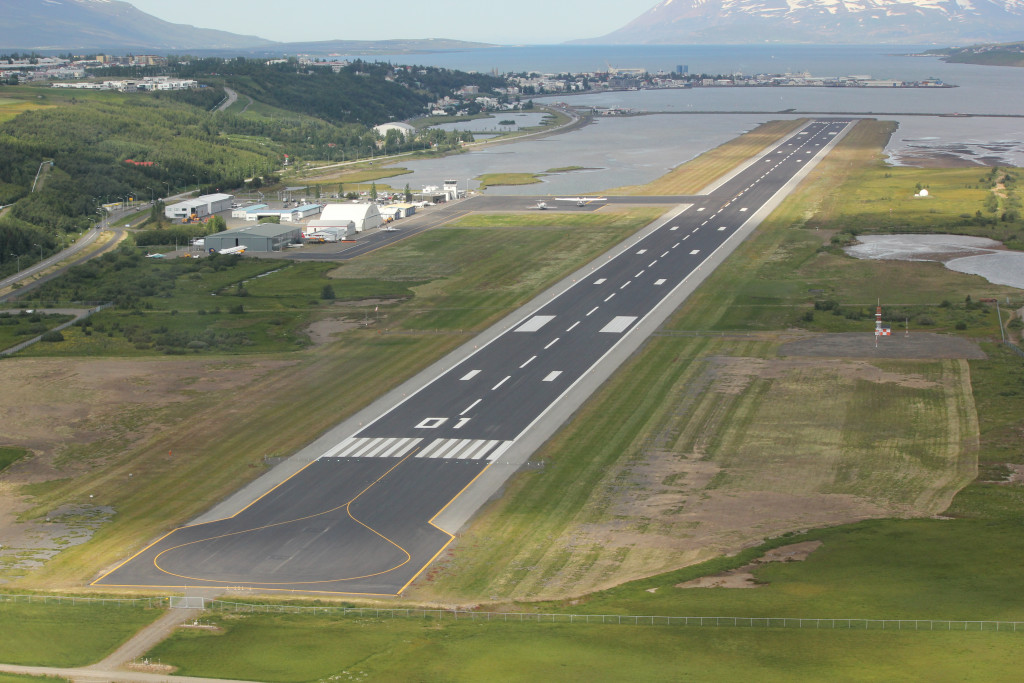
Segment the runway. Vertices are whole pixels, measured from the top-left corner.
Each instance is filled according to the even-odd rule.
[[[482,340],[460,361],[344,437],[322,445],[313,462],[234,516],[174,530],[93,584],[164,587],[209,586],[383,595],[400,595],[449,544],[456,529],[436,521],[448,505],[479,506],[472,492],[507,461],[509,452],[533,441],[538,423],[562,424],[567,397],[582,401],[595,374],[612,372],[624,358],[622,349],[641,342],[649,316],[666,315],[684,293],[711,270],[847,129],[850,120],[813,121],[733,174],[706,195],[688,198],[687,207],[662,225],[617,247],[586,273],[541,304],[528,305],[504,332]]]

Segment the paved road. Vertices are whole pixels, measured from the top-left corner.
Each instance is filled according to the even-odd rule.
[[[400,594],[452,540],[452,533],[585,399],[758,223],[848,128],[849,120],[814,121],[657,225],[619,247],[542,301],[529,304],[498,333],[487,333],[453,364],[380,411],[380,402],[309,446],[309,464],[245,508],[221,519],[208,519],[170,533],[101,579],[95,584],[168,587],[209,586],[390,595]]]

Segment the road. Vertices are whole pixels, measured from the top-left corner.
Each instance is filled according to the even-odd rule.
[[[323,437],[299,454],[309,462],[280,484],[263,492],[251,487],[246,493],[256,500],[232,500],[195,523],[172,532],[95,582],[98,586],[218,587],[389,595],[399,595],[445,549],[462,523],[551,435],[780,201],[848,129],[849,120],[813,121],[662,221],[632,238],[490,330],[436,367],[388,396]]]

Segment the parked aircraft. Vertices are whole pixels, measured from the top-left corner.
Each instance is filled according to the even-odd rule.
[[[563,201],[576,202],[576,206],[582,207],[593,202],[604,202],[608,199],[604,197],[564,197],[562,198],[556,198],[556,201]]]
[[[549,207],[548,206],[545,201],[538,201],[534,208],[540,210],[545,210]]]
[[[217,253],[222,255],[239,254],[244,253],[247,247],[245,246],[237,246],[235,247],[231,247],[218,250]],[[213,251],[211,248],[211,252]]]

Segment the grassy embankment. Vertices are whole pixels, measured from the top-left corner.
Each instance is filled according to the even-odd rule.
[[[369,328],[342,332],[340,342],[307,353],[239,357],[216,362],[220,372],[226,363],[248,378],[244,388],[245,402],[239,403],[239,388],[180,390],[174,401],[140,410],[126,407],[124,416],[111,418],[100,438],[66,448],[61,459],[70,477],[25,488],[33,497],[32,518],[67,503],[112,505],[118,513],[113,523],[101,529],[91,542],[64,551],[42,569],[13,583],[17,585],[66,590],[81,585],[100,569],[137,550],[143,543],[209,507],[263,470],[262,457],[290,454],[347,414],[355,412],[477,331],[650,221],[659,211],[647,209],[598,218],[587,227],[523,232],[514,241],[499,230],[434,230],[339,267],[332,275],[334,288],[340,292],[351,283],[375,282],[386,293],[397,287],[413,287],[415,298],[381,311],[388,335]],[[142,298],[142,315],[129,317],[140,325],[172,325],[176,306],[180,314],[216,300],[197,285],[231,275],[227,268],[181,284],[168,295]],[[300,281],[298,266],[245,283],[251,295],[243,298],[247,312],[252,301],[309,297],[310,283]],[[288,317],[287,308],[241,315]],[[223,429],[223,409],[232,410],[231,429]],[[130,362],[167,363],[167,372],[174,372],[173,361],[141,360]],[[236,279],[220,283],[233,293]],[[334,315],[344,316],[351,311],[341,305]],[[161,268],[150,259],[139,267]],[[319,279],[314,277],[312,290],[319,291]],[[373,286],[363,296],[373,296]]]
[[[681,509],[731,484],[730,479],[797,489],[825,483],[824,490],[918,507],[918,513],[942,508],[955,489],[969,479],[975,455],[982,464],[982,476],[955,497],[944,518],[876,520],[778,537],[767,546],[810,540],[824,542],[805,562],[763,565],[752,572],[765,587],[755,590],[680,590],[676,583],[745,564],[763,551],[757,548],[592,594],[580,600],[514,606],[518,609],[590,613],[1020,619],[1021,606],[1012,589],[1023,548],[1018,522],[1024,503],[1020,486],[986,482],[995,464],[1024,464],[1019,448],[1024,372],[1019,358],[988,344],[986,361],[842,361],[787,373],[777,346],[791,337],[784,332],[825,292],[847,308],[894,292],[935,310],[944,308],[941,300],[1011,292],[930,264],[892,264],[852,261],[824,248],[820,227],[826,228],[852,174],[874,165],[887,132],[864,124],[678,312],[669,329],[743,331],[752,336],[736,339],[656,337],[537,457],[546,466],[520,475],[460,540],[454,559],[413,597],[485,598],[543,589],[554,579],[566,592],[587,587],[587,556],[637,552],[646,529],[633,524],[634,543],[595,548],[583,537],[598,516],[622,525],[643,521],[603,505],[616,490],[638,490],[644,502],[671,496],[673,483],[699,474],[657,471],[645,479],[641,456],[652,450],[699,449],[726,475],[697,495],[675,501]],[[651,628],[389,621],[270,616],[219,617],[224,635],[182,634],[158,647],[159,656],[193,674],[226,675],[228,664],[254,660],[265,678],[288,681],[343,674],[381,679],[470,680],[497,667],[512,681],[550,674],[661,680],[724,678],[866,680],[913,677],[930,680],[1009,680],[1024,644],[1015,634],[900,633],[775,630]],[[777,370],[727,386],[687,388],[695,365],[741,360]],[[883,382],[854,376],[846,386],[832,378],[840,364],[887,373]],[[759,519],[771,520],[776,510],[770,504],[753,510]],[[819,457],[837,472],[823,483]],[[975,322],[995,334],[991,314]],[[768,463],[758,472],[753,461],[764,452]],[[291,656],[300,641],[308,657]],[[972,433],[980,437],[976,452],[970,449]],[[580,535],[565,537],[574,524]]]
[[[0,350],[7,349],[19,343],[26,341],[70,320],[72,316],[59,314],[21,313],[13,315],[8,312],[0,312]]]
[[[100,660],[112,652],[127,638],[160,616],[161,610],[137,607],[89,604],[67,605],[0,602],[0,628],[4,634],[0,641],[0,661],[7,664],[70,667],[84,666]]]

